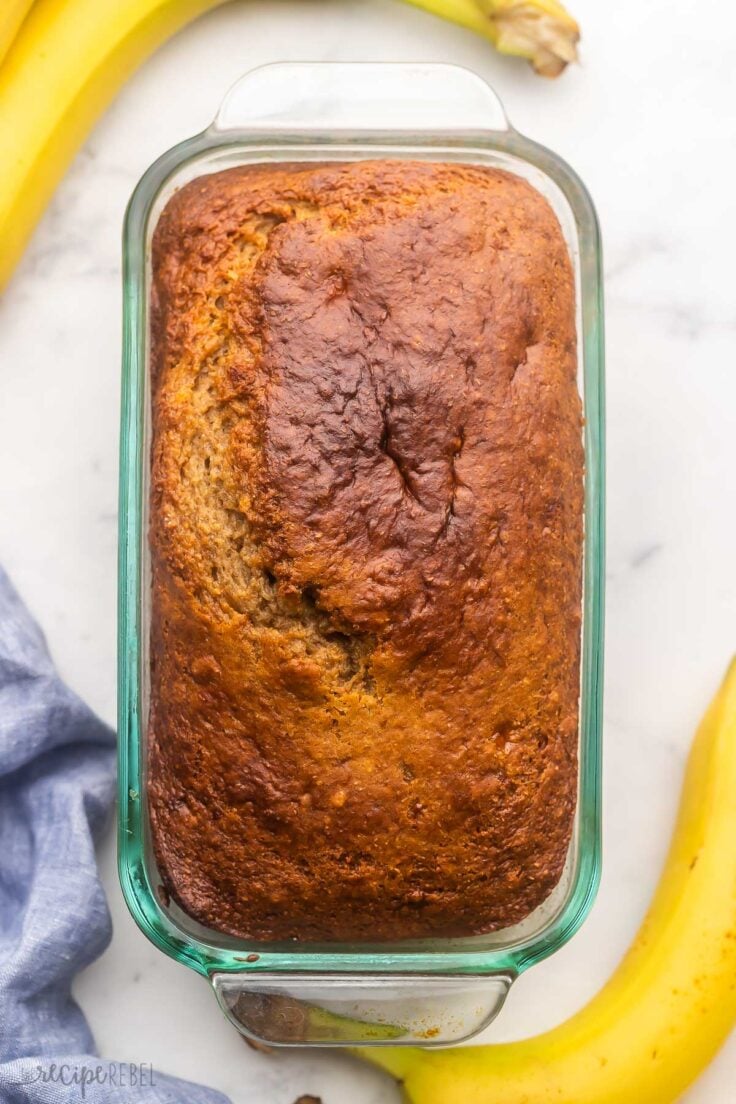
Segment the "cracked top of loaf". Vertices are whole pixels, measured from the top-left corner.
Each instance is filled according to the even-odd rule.
[[[573,275],[560,227],[546,200],[528,183],[503,171],[456,164],[368,161],[241,167],[198,178],[173,195],[157,224],[153,245],[152,332],[153,437],[150,524],[153,586],[149,739],[149,810],[156,856],[166,888],[191,917],[218,931],[260,940],[377,941],[483,933],[518,922],[545,899],[561,877],[576,801],[583,478],[580,401],[577,393]]]

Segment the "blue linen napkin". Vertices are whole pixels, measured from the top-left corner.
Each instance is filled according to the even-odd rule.
[[[103,952],[111,937],[111,921],[96,868],[93,837],[106,820],[114,793],[114,733],[61,681],[52,664],[41,631],[29,615],[2,569],[0,569],[0,1102],[8,1104],[227,1104],[220,1093],[139,1067],[98,1059],[87,1022],[70,994],[73,976]]]

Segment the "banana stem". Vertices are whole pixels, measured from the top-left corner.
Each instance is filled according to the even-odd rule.
[[[0,0],[0,54],[10,47],[0,67],[0,147],[5,155],[0,179],[0,291],[5,285],[52,193],[86,135],[131,72],[168,37],[194,18],[226,0],[34,0]],[[556,0],[408,0],[484,35],[503,52],[529,58],[538,72],[556,76],[574,57],[579,28]]]
[[[501,53],[526,58],[540,76],[557,77],[571,61],[577,60],[577,46],[580,36],[579,25],[562,5],[555,0],[408,0],[406,1],[474,31],[489,39]]]

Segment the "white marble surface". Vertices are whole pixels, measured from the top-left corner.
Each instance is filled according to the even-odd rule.
[[[448,60],[470,66],[495,84],[518,128],[557,150],[575,166],[592,190],[603,224],[607,272],[609,540],[605,742],[605,869],[599,898],[583,930],[564,950],[520,979],[491,1037],[516,1037],[553,1025],[581,1005],[600,986],[630,941],[653,888],[671,829],[684,757],[696,721],[736,644],[734,472],[736,468],[736,304],[733,273],[736,152],[732,43],[736,30],[736,10],[724,1],[707,0],[695,9],[679,0],[576,1],[585,36],[582,65],[548,84],[470,34],[392,0],[238,2],[202,19],[163,48],[128,84],[89,140],[55,197],[0,308],[0,557],[46,629],[63,675],[110,721],[115,715],[115,604],[118,404],[120,361],[120,229],[124,206],[135,181],[155,155],[206,124],[226,87],[247,67],[278,59]],[[249,1050],[224,1023],[203,981],[150,947],[126,914],[116,880],[110,835],[100,854],[116,929],[112,946],[76,985],[103,1054],[141,1062],[218,1086],[238,1104],[290,1104],[300,1092],[318,1093],[326,1104],[394,1104],[398,1094],[384,1078],[336,1055],[294,1053],[268,1059]],[[732,1104],[736,1094],[736,1037],[687,1096],[688,1104]]]

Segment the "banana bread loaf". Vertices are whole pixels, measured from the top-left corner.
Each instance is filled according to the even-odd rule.
[[[528,183],[506,172],[458,164],[378,161],[236,168],[197,179],[173,195],[156,226],[153,245],[152,338],[153,433],[150,520],[153,600],[150,649],[149,810],[155,853],[166,889],[191,917],[224,933],[261,940],[385,940],[484,933],[520,921],[545,899],[559,880],[567,854],[576,799],[583,474],[580,401],[577,393],[573,275],[562,233],[548,202]]]

